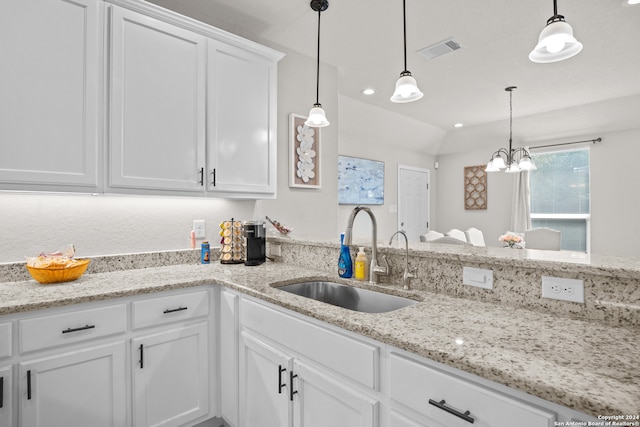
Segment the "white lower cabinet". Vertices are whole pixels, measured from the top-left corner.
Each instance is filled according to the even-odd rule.
[[[471,425],[485,427],[511,427],[515,425],[522,427],[550,427],[556,419],[556,413],[503,394],[395,353],[391,353],[389,359],[389,394],[392,401],[400,404],[416,412],[425,425],[437,427],[459,427]],[[412,420],[406,420],[403,425],[412,426]]]
[[[12,378],[12,366],[0,367],[0,426],[12,426],[13,419]]]
[[[351,386],[323,370],[287,354],[285,350],[278,349],[243,331],[241,340],[240,403],[240,426],[247,427],[272,426],[307,427],[374,427],[378,425],[378,402],[373,398]]]
[[[23,362],[19,366],[20,425],[32,427],[62,427],[77,426],[110,427],[126,425],[126,396],[125,345],[124,341],[108,344]]]
[[[179,426],[209,413],[209,377],[208,336],[209,332],[206,322],[137,338],[132,340],[133,400],[134,426]]]
[[[367,342],[361,341],[324,326],[317,322],[304,320],[276,307],[242,298],[240,307],[239,426],[246,427],[276,426],[281,427],[375,427],[379,425],[378,377],[376,373],[378,363],[379,349]]]

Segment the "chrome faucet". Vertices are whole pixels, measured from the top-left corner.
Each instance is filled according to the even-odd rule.
[[[376,284],[378,283],[378,276],[385,276],[389,274],[389,266],[385,255],[383,255],[384,265],[379,265],[377,261],[377,221],[372,211],[366,207],[357,206],[351,213],[349,217],[347,227],[345,231],[344,244],[347,245],[351,245],[352,239],[352,233],[353,223],[357,214],[361,211],[365,211],[370,217],[372,224],[372,254],[370,264],[370,268],[369,283]]]
[[[394,233],[391,237],[389,241],[389,245],[391,245],[393,238],[397,235],[403,235],[405,240],[405,267],[403,275],[403,289],[408,290],[410,289],[410,280],[413,278],[417,278],[415,272],[417,269],[412,272],[409,271],[408,260],[409,255],[408,250],[408,239],[405,231],[399,230]]]

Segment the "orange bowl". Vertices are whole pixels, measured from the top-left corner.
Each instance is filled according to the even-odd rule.
[[[33,278],[40,283],[45,284],[67,282],[76,280],[82,276],[86,270],[91,259],[77,259],[72,267],[60,268],[38,268],[27,265],[27,269]]]

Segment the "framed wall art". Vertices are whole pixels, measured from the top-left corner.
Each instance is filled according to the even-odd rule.
[[[384,162],[359,158],[338,155],[338,204],[378,205],[384,204]]]
[[[469,166],[464,168],[464,206],[465,210],[482,210],[487,209],[487,174],[485,170],[486,165],[481,165],[477,166]]]
[[[314,189],[321,188],[320,148],[321,138],[320,128],[305,126],[306,117],[292,113],[290,113],[289,118],[289,187]]]

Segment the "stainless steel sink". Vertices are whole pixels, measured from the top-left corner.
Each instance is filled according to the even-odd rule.
[[[278,289],[305,297],[320,301],[337,306],[360,312],[375,313],[381,313],[395,310],[415,304],[419,301],[406,298],[354,287],[338,283],[327,281],[307,281],[277,287]]]

